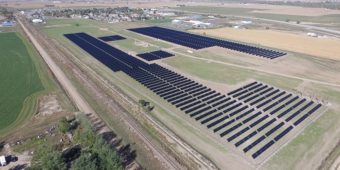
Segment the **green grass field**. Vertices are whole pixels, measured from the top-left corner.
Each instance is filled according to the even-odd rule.
[[[0,137],[15,127],[21,125],[21,123],[36,112],[37,104],[37,99],[41,93],[48,89],[52,89],[53,87],[46,74],[37,70],[41,65],[32,57],[37,55],[30,44],[29,45],[27,40],[22,37],[19,33],[11,32],[13,33],[0,33],[0,72],[0,79],[3,81],[0,85]]]

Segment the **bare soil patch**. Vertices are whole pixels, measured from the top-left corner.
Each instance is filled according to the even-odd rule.
[[[42,116],[50,115],[54,113],[57,113],[63,111],[63,110],[60,104],[57,99],[57,96],[55,95],[47,95],[42,97],[39,102],[39,115],[44,115]]]

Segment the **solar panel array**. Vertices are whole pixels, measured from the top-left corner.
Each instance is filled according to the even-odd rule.
[[[100,39],[107,42],[109,41],[113,41],[122,40],[126,39],[126,38],[119,35],[110,35],[112,36],[107,36],[97,37]]]
[[[158,51],[149,52],[140,54],[137,54],[137,56],[142,58],[148,61],[150,61],[166,58],[173,56],[174,56],[174,55],[168,52],[160,50],[156,50]]]
[[[220,47],[238,51],[241,52],[266,58],[273,59],[286,55],[286,53],[276,51],[252,46],[234,42],[230,41],[207,37],[189,33],[170,29],[155,26],[153,27],[148,27],[128,29],[131,31],[163,40],[177,44],[187,47],[195,49],[201,49],[214,46],[220,46]]]
[[[66,34],[65,36],[105,65],[114,71],[122,71],[124,72],[167,101],[230,143],[234,144],[240,151],[250,155],[255,159],[274,145],[310,116],[316,112],[322,105],[314,102],[259,82],[255,82],[248,84],[225,95],[215,91],[183,76],[156,64],[148,64],[87,34],[83,33],[76,33],[74,34]]]

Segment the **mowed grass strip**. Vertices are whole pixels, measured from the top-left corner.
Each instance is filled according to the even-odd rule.
[[[30,55],[30,53],[26,45],[18,33],[11,32],[13,33],[0,33],[0,81],[1,79],[0,88],[0,136],[5,129],[6,129],[16,121],[20,119],[21,120],[28,115],[32,114],[36,107],[38,92],[43,91],[44,87],[40,79],[34,63]]]

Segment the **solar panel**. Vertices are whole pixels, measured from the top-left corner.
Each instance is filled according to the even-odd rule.
[[[246,141],[256,135],[258,133],[255,131],[251,133],[236,143],[235,144],[236,148],[237,147],[241,145]]]
[[[276,121],[276,118],[271,119],[269,122],[268,122],[263,125],[256,130],[259,131],[259,132],[263,130],[270,125]]]
[[[309,111],[296,121],[294,123],[295,127],[296,126],[306,119],[308,117],[318,109],[321,107],[321,104],[316,105],[313,109],[312,109]]]
[[[224,112],[220,112],[216,114],[203,120],[202,122],[201,120],[201,124],[204,124],[224,114],[222,113]],[[209,128],[213,126],[215,126],[213,125],[218,123],[214,122],[206,126]]]
[[[275,137],[274,140],[277,141],[279,140],[284,136],[290,131],[293,129],[293,126],[289,126],[289,127]]]
[[[230,120],[227,122],[219,126],[212,131],[216,132],[226,127],[236,121],[234,120],[236,119],[231,119],[233,120]]]
[[[258,157],[260,155],[275,143],[272,139],[271,141],[270,141],[266,144],[253,154],[252,155],[252,156],[254,159]]]
[[[127,39],[119,35],[110,35],[112,36],[107,36],[97,37],[100,39],[107,42],[110,41],[114,41]]]
[[[236,133],[227,139],[228,142],[230,142],[242,134],[250,129],[249,127],[245,127],[245,128]]]
[[[159,50],[157,51],[149,52],[145,53],[137,54],[137,56],[142,58],[148,61],[150,61],[166,58],[173,56],[174,56],[174,55],[165,51]]]
[[[300,100],[298,103],[297,103],[292,106],[280,114],[279,113],[278,118],[281,118],[282,117],[295,108],[307,100],[305,99]]]
[[[257,56],[266,57],[264,58],[273,59],[287,54],[282,52],[277,52],[272,50],[251,46],[239,43],[207,37],[180,31],[159,27],[152,26],[154,27],[134,28],[129,30],[134,32],[148,36],[166,41],[177,44],[187,47],[195,49],[200,49],[209,47],[214,46],[220,46],[220,47],[238,51]]]
[[[260,118],[256,118],[263,113],[263,110],[253,108],[249,105],[257,105],[257,108],[264,106],[268,103],[273,101],[274,103],[264,109],[269,109],[291,97],[291,93],[275,102],[274,101],[286,93],[258,82],[252,82],[227,94],[232,95],[246,100],[238,102],[231,97],[223,95],[217,92],[176,73],[156,64],[150,64],[126,53],[104,42],[84,33],[76,33],[74,34],[66,34],[65,37],[69,39],[96,59],[113,71],[122,71],[152,91],[189,115],[204,124],[214,132],[218,132],[221,137],[228,136],[227,141],[232,141],[251,130],[253,131],[234,144],[237,148],[239,146],[276,122],[277,118],[271,118],[269,122],[267,113]],[[188,41],[182,41],[177,38],[166,37],[172,41],[194,46],[196,48],[213,45],[212,40],[207,44],[197,41],[191,41],[189,36],[183,35]],[[251,149],[263,137],[267,137],[280,129],[285,124],[282,122],[273,128],[267,131],[266,135],[259,138],[245,148],[246,151]],[[304,114],[294,123],[295,127],[322,106],[319,104]],[[289,116],[285,121],[290,121],[309,108],[314,102],[310,102]],[[150,53],[153,57],[162,58],[168,55],[165,51],[155,51]],[[286,129],[275,137],[273,141],[279,140],[291,130]],[[284,108],[299,97],[298,96],[283,104],[279,110]],[[261,155],[259,149],[251,156],[256,157],[254,154]],[[254,120],[249,126],[247,122]],[[300,106],[295,103],[294,108]],[[261,126],[254,130],[257,125]],[[270,147],[267,143],[265,146]],[[275,55],[269,57],[275,57]]]
[[[261,122],[269,117],[268,115],[265,115],[250,125],[250,127],[254,127],[255,126]]]
[[[266,133],[266,134],[264,135],[269,136],[272,134],[284,125],[284,122],[281,122],[281,123],[277,125],[273,128],[267,132]]]
[[[289,121],[295,117],[310,106],[311,105],[315,102],[311,101],[297,111],[288,117],[285,121]]]
[[[254,108],[251,109],[242,114],[237,117],[236,116],[236,120],[238,120],[242,118],[255,110]]]
[[[235,125],[232,127],[221,133],[220,136],[223,137],[233,131],[238,128],[243,124],[240,123],[236,125]]]
[[[252,143],[243,149],[244,152],[247,152],[255,146],[261,142],[265,139],[265,136],[262,136],[256,140]]]
[[[255,114],[249,117],[243,121],[244,124],[250,121],[255,118],[261,114],[262,114],[262,111],[260,111]]]

